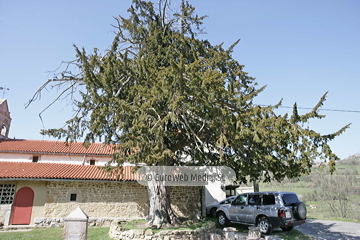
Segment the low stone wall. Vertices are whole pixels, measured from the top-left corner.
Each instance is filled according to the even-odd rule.
[[[64,225],[64,219],[62,218],[47,218],[44,217],[40,218],[35,218],[34,221],[34,225],[38,227],[46,226],[55,227],[63,227]]]
[[[210,240],[211,235],[215,232],[216,228],[215,223],[211,222],[205,227],[194,230],[164,230],[156,233],[150,229],[134,229],[126,231],[123,231],[123,228],[118,223],[114,221],[110,226],[109,235],[112,238],[119,240],[141,240],[145,239],[150,240],[180,240]]]

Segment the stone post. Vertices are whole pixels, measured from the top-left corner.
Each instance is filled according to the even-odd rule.
[[[86,240],[87,238],[88,217],[82,210],[79,206],[76,209],[65,218],[64,219],[65,223],[64,225],[63,240]]]
[[[253,238],[257,239],[255,238],[259,238],[261,237],[260,228],[256,226],[250,226],[247,228],[249,229],[248,236],[249,237]]]
[[[237,231],[236,228],[231,227],[227,227],[223,229],[223,230],[225,234],[225,239],[230,240],[235,240],[235,231]]]

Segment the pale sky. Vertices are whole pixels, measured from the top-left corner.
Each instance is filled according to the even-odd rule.
[[[312,108],[325,92],[329,91],[328,97],[323,109],[338,110],[342,111],[320,111],[327,116],[326,119],[311,121],[310,127],[325,134],[334,132],[351,122],[352,127],[331,143],[333,151],[341,158],[360,152],[360,83],[360,1],[356,0],[304,0],[300,1],[272,0],[245,1],[241,0],[191,0],[198,14],[208,16],[203,27],[206,33],[199,36],[210,40],[213,45],[224,42],[225,46],[229,46],[238,39],[242,39],[232,56],[243,65],[250,76],[256,77],[259,86],[267,85],[266,89],[254,102],[258,104],[275,104],[283,97],[283,106],[291,106],[296,102],[301,108]],[[44,82],[53,76],[51,72],[58,68],[61,62],[75,59],[75,52],[72,44],[85,48],[90,52],[94,47],[104,51],[111,43],[115,29],[109,24],[117,24],[112,16],[125,15],[132,0],[103,1],[67,0],[0,0],[0,86],[11,89],[4,92],[0,90],[0,98],[7,98],[11,113],[12,121],[10,132],[10,138],[33,139],[50,139],[38,134],[43,125],[38,115],[47,104],[56,96],[57,90],[48,88],[43,94],[41,100],[32,104],[28,109],[24,110],[24,105]],[[66,106],[67,101],[60,101],[42,115],[45,128],[61,127],[71,116],[71,109]],[[287,108],[281,108],[279,113],[292,112]],[[181,1],[173,1],[174,7]]]

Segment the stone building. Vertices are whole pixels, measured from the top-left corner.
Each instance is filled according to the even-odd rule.
[[[12,119],[11,119],[9,110],[7,102],[8,101],[4,99],[0,99],[0,130],[0,138],[8,138],[11,122]]]
[[[115,220],[137,219],[146,218],[148,211],[148,197],[147,188],[137,183],[134,175],[131,170],[131,166],[124,166],[123,176],[110,175],[97,166],[91,165],[67,164],[32,162],[1,162],[0,173],[0,222],[5,225],[28,224],[42,225],[61,224],[64,218],[79,206],[89,217],[91,222],[98,225]],[[195,217],[199,215],[201,202],[201,187],[188,186],[184,187],[171,187],[171,195],[172,207],[178,216],[187,217]]]
[[[58,223],[78,206],[86,212],[92,221],[98,222],[111,221],[115,219],[131,219],[146,218],[148,211],[148,197],[147,188],[137,183],[135,177],[130,170],[130,164],[124,164],[124,175],[119,178],[106,173],[100,168],[111,159],[111,155],[115,150],[113,146],[94,143],[86,148],[82,143],[75,143],[67,144],[61,141],[30,140],[18,139],[0,139],[0,224],[8,225],[15,224],[45,224]],[[178,215],[189,217],[199,214],[201,202],[201,187],[172,187],[171,194],[173,208]]]

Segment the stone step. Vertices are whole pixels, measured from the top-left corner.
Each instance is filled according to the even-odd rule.
[[[35,225],[10,225],[6,226],[3,226],[3,229],[24,229],[35,228]]]
[[[35,228],[35,225],[6,225],[8,226],[3,226],[0,230],[1,231],[26,231],[31,230]]]

